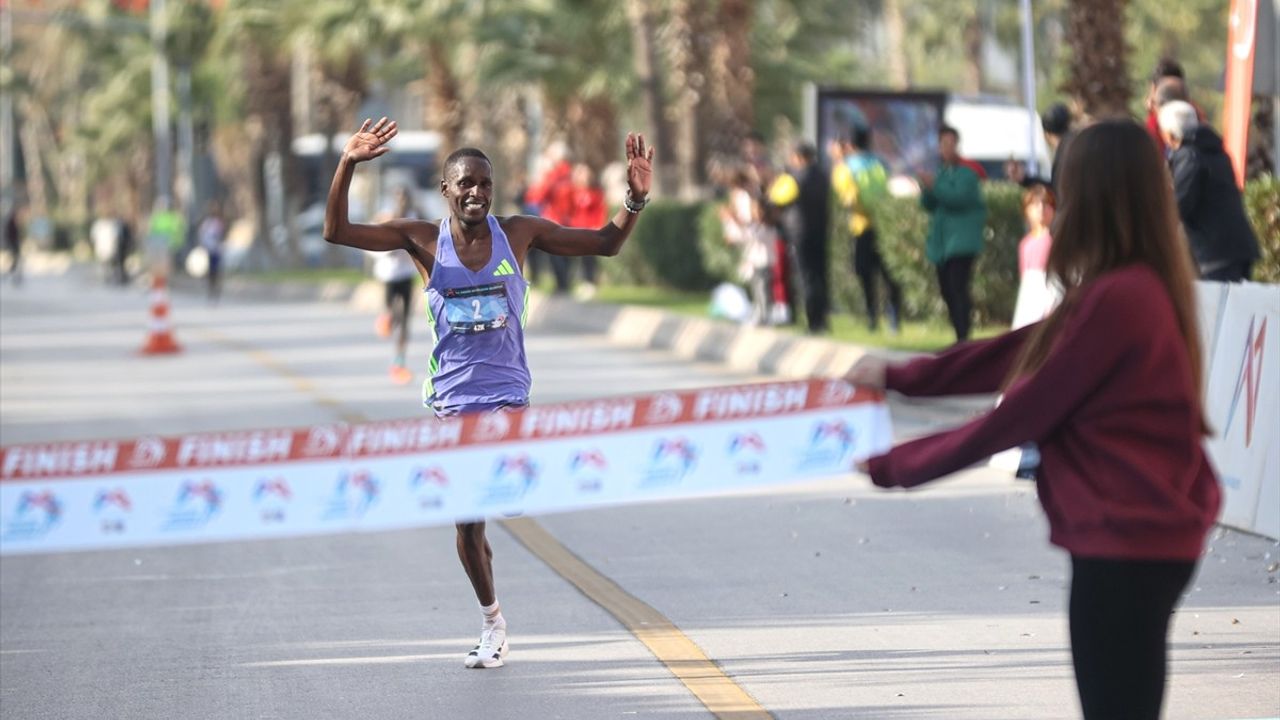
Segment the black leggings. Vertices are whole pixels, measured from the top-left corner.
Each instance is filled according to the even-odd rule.
[[[946,259],[938,268],[938,276],[941,293],[947,308],[950,320],[959,342],[966,341],[970,336],[972,305],[971,289],[973,268],[975,256],[958,256]]]
[[[902,295],[900,285],[891,276],[878,248],[877,236],[874,228],[867,228],[863,233],[855,237],[854,242],[853,265],[863,290],[869,327],[874,330],[878,327],[879,315],[878,288],[878,279],[884,279],[888,292],[887,314],[891,328],[896,330],[899,326],[902,303]]]
[[[407,326],[406,322],[412,303],[412,296],[414,284],[412,278],[402,280],[390,281],[385,284],[385,304],[387,309],[391,314],[393,325],[400,326]]]
[[[1136,561],[1073,557],[1069,607],[1071,650],[1084,720],[1159,720],[1166,675],[1167,637],[1171,615],[1194,572],[1197,563],[1184,561]]]

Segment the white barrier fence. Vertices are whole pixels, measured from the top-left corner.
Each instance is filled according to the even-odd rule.
[[[1280,537],[1280,285],[1231,284],[1200,282],[1198,286],[1201,328],[1206,366],[1206,411],[1213,434],[1207,445],[1222,482],[1225,497],[1221,523],[1275,538]]]
[[[882,397],[839,381],[817,380],[729,387],[531,407],[519,412],[481,414],[441,421],[431,418],[342,425],[6,447],[0,450],[0,555],[275,537],[415,527],[515,513],[539,513],[730,492],[850,471],[854,462],[886,450],[893,442],[889,414]]]
[[[1201,281],[1196,283],[1198,316],[1205,373],[1205,409],[1213,433],[1206,446],[1222,482],[1224,502],[1221,523],[1280,539],[1280,285],[1234,284]],[[1019,307],[1014,316],[1041,317],[1049,297],[1035,294],[1019,297]],[[995,454],[989,464],[1012,473],[1017,469],[1022,451],[1015,449]]]

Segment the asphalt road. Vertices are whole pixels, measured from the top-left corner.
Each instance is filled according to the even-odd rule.
[[[702,718],[714,716],[622,625],[499,527],[491,527],[500,597],[511,628],[509,666],[492,672],[465,671],[460,660],[474,642],[480,619],[446,528],[282,540],[13,557],[0,559],[0,716],[7,718]],[[972,471],[918,493],[880,493],[859,477],[835,478],[793,490],[540,517],[541,526],[600,573],[668,618],[735,682],[777,718],[1068,718],[1078,715],[1064,621],[1067,558],[1049,545],[1032,486],[986,471]],[[307,424],[351,416],[388,419],[421,413],[415,388],[392,385],[384,375],[391,348],[372,334],[372,317],[339,304],[236,302],[210,307],[199,297],[178,296],[173,310],[183,355],[140,359],[147,307],[141,292],[104,288],[76,273],[31,278],[24,288],[0,287],[0,443]],[[1280,548],[1271,540],[1220,530],[1175,620],[1167,718],[1280,717],[1280,586],[1275,568]],[[536,398],[545,401],[744,381],[752,378],[611,345],[596,336],[556,332],[554,320],[529,334]],[[900,432],[914,435],[951,417],[895,406]],[[414,345],[421,354],[426,327],[419,317]]]

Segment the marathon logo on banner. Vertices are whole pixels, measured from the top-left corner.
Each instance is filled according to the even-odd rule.
[[[1220,325],[1215,332],[1215,348],[1207,375],[1206,412],[1213,433],[1206,444],[1223,486],[1222,523],[1273,537],[1280,537],[1280,413],[1276,412],[1280,405],[1280,287],[1246,284],[1232,284],[1226,289]]]
[[[485,413],[441,420],[432,418],[123,440],[21,445],[0,449],[0,551],[6,554],[271,537],[426,526],[511,513],[535,513],[721,493],[849,471],[853,463],[890,447],[889,414],[880,396],[839,382],[818,380],[728,387],[537,406],[510,413]]]

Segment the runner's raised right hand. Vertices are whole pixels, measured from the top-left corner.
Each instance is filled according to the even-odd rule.
[[[366,119],[359,130],[347,141],[343,151],[344,156],[355,162],[360,162],[370,160],[389,152],[390,148],[386,144],[399,132],[396,122],[383,117],[371,126],[371,119]]]

